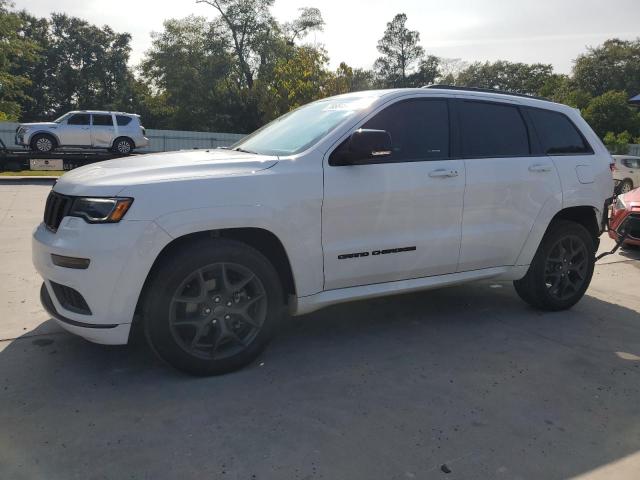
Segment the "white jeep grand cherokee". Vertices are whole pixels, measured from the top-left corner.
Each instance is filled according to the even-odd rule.
[[[336,303],[457,284],[480,279],[513,280],[519,296],[538,309],[557,310],[569,308],[582,297],[591,280],[604,206],[613,189],[609,153],[575,109],[538,99],[457,89],[401,89],[352,93],[314,102],[283,116],[228,149],[165,153],[108,161],[79,168],[64,175],[54,187],[46,203],[44,221],[33,234],[33,262],[45,281],[40,295],[47,310],[66,329],[97,343],[127,344],[132,323],[140,322],[153,349],[171,365],[194,374],[220,374],[250,363],[273,337],[285,307],[296,316]]]

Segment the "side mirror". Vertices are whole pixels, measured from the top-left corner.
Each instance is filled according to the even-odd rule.
[[[330,163],[333,165],[353,165],[366,162],[372,159],[389,156],[392,154],[392,141],[391,136],[386,130],[359,129],[352,133],[349,139],[343,147],[333,155]]]

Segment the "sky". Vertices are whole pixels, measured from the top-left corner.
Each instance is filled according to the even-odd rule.
[[[420,31],[421,44],[429,54],[470,62],[502,59],[530,63],[539,62],[552,64],[558,73],[569,73],[575,58],[589,46],[596,46],[608,38],[634,39],[640,36],[640,0],[395,0],[334,0],[310,1],[276,0],[272,12],[282,22],[295,18],[300,7],[313,6],[320,8],[326,23],[324,31],[308,35],[307,41],[324,45],[329,55],[331,67],[336,67],[342,60],[353,67],[370,68],[378,55],[376,45],[388,22],[398,13],[407,13],[409,29]],[[195,0],[164,1],[159,0],[14,0],[16,9],[24,9],[38,16],[47,16],[54,11],[80,17],[99,25],[108,24],[118,32],[129,32],[132,36],[132,65],[137,64],[151,44],[150,32],[162,30],[163,19],[180,18],[193,14],[214,18],[216,13],[210,5],[196,4]]]

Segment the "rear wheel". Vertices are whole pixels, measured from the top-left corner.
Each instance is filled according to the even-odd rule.
[[[553,311],[568,309],[581,299],[588,287],[592,277],[595,261],[595,243],[590,233],[581,225],[574,222],[561,220],[553,223],[549,228],[542,241],[526,275],[523,279],[514,282],[515,289],[523,300],[536,308]]]
[[[175,368],[194,375],[215,375],[234,371],[250,363],[262,352],[274,335],[283,309],[283,296],[277,272],[268,260],[256,250],[239,242],[221,239],[207,240],[192,244],[164,261],[155,273],[146,302],[145,313],[145,329],[148,340],[157,354]]]
[[[629,179],[625,179],[620,185],[619,190],[621,195],[629,192],[634,189],[633,188],[633,182]]]
[[[32,150],[39,153],[48,153],[54,150],[56,146],[56,142],[54,138],[50,135],[46,134],[38,134],[33,137],[30,144]]]
[[[134,148],[133,141],[128,138],[124,137],[120,137],[115,140],[113,144],[112,150],[116,153],[123,154],[127,154],[132,152]]]

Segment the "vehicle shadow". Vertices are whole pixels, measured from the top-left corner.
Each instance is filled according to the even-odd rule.
[[[258,361],[244,370],[220,377],[194,378],[183,375],[157,361],[143,342],[127,347],[103,347],[63,333],[25,336],[8,343],[0,353],[0,478],[255,478],[439,478],[445,463],[453,478],[566,478],[588,472],[640,450],[640,428],[635,420],[640,396],[640,313],[631,309],[587,295],[571,312],[540,313],[520,302],[509,284],[483,283],[335,306],[313,314],[287,320],[280,335]]]
[[[621,248],[618,252],[619,255],[627,259],[634,260],[640,260],[640,247],[636,246],[631,247]]]
[[[0,177],[0,185],[52,185],[56,182],[56,178],[44,177],[40,177],[34,176],[32,177],[18,178],[6,177],[4,178]]]

